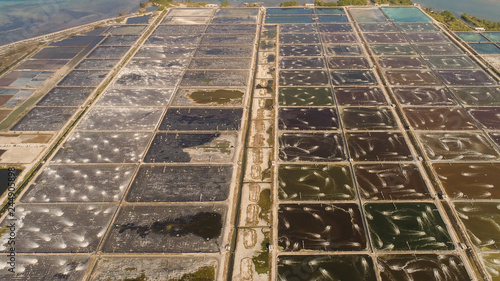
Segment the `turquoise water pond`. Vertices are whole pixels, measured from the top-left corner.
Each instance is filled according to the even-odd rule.
[[[488,39],[483,36],[479,33],[473,32],[456,32],[456,35],[466,42],[488,42]]]
[[[500,47],[492,43],[470,43],[469,45],[480,54],[500,54]]]
[[[419,9],[416,7],[382,7],[381,9],[387,16],[387,17],[395,22],[432,22],[432,20]]]

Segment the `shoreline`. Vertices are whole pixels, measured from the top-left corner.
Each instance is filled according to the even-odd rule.
[[[17,41],[12,42],[3,44],[0,44],[0,55],[3,48],[11,48],[10,46],[17,44],[22,44],[29,41],[34,40],[42,40],[47,37],[51,37],[52,38],[48,40],[53,40],[52,37],[55,36],[60,33],[63,34],[71,33],[73,30],[78,31],[86,27],[100,24],[112,20],[138,15],[137,11],[135,12],[126,14],[115,17],[111,17],[104,19],[87,23],[87,24],[70,27],[65,29],[43,34],[35,37],[31,37]],[[445,9],[432,7],[432,6],[418,0],[414,3],[421,6],[424,10],[425,9],[429,8],[436,12],[441,12],[447,10]],[[244,2],[243,1],[232,1],[228,3],[234,7],[244,7]],[[249,1],[249,3],[261,3],[263,7],[279,6],[273,1],[272,3],[254,2]],[[18,29],[23,29],[23,27],[19,27],[14,29],[2,31],[0,34],[5,33],[10,33]],[[495,22],[487,18],[471,15],[482,20],[485,20]],[[202,2],[211,3],[220,3],[217,1],[213,1],[209,0]],[[451,11],[457,18],[461,18],[461,14],[457,15],[456,12]],[[307,3],[314,3],[314,1],[307,1],[301,4],[302,7]],[[393,6],[399,6],[397,5],[390,5]],[[146,3],[152,3],[150,1]],[[473,29],[474,27],[471,25]]]
[[[485,20],[494,21],[500,21],[500,17],[498,16],[492,16],[484,15],[484,13],[475,13],[473,10],[472,12],[462,8],[457,8],[454,6],[446,7],[442,7],[441,3],[428,3],[426,2],[430,0],[413,0],[414,2],[418,4],[424,8],[430,8],[436,11],[442,11],[447,10],[452,12],[456,17],[460,17],[463,13],[466,13]],[[479,6],[483,3],[478,3]]]

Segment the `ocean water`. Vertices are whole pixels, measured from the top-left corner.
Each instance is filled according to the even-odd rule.
[[[146,0],[0,0],[0,45],[57,31],[103,19],[117,16],[121,13],[134,12],[139,8],[139,4]],[[449,10],[458,15],[465,12],[480,17],[500,22],[500,0],[413,0],[425,7],[432,7],[438,10]],[[234,6],[242,6],[244,2],[263,2],[270,6],[277,6],[282,0],[229,0],[230,4]],[[209,2],[217,3],[222,0],[203,0]],[[312,4],[312,0],[301,1],[301,3],[307,2]]]
[[[139,4],[145,1],[137,0],[0,0],[0,45],[53,32],[103,19],[117,16],[121,13],[134,12],[139,8]]]
[[[493,21],[497,21],[500,22],[500,0],[412,0],[413,2],[418,3],[424,7],[430,7],[436,10],[448,10],[452,12],[457,16],[459,16],[464,13]]]

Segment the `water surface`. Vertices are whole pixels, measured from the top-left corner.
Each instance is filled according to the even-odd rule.
[[[413,1],[420,4],[424,7],[430,7],[436,10],[448,10],[459,16],[464,13],[478,17],[494,21],[500,21],[500,1],[496,0],[455,0],[451,1],[447,0],[415,0]]]
[[[82,0],[78,1],[64,0],[0,0],[0,45],[53,32],[103,19],[117,16],[123,13],[134,12],[139,8],[139,4],[146,0]],[[500,1],[496,0],[456,0],[452,1],[444,0],[415,0],[424,7],[431,7],[437,10],[449,10],[458,15],[465,13],[495,21],[499,21]],[[269,7],[278,6],[281,1],[273,0],[264,0],[264,4]],[[232,6],[242,6],[246,0],[229,1]],[[219,3],[219,0],[208,0],[207,2]],[[312,3],[312,0],[308,0],[307,3]]]
[[[139,4],[145,1],[137,0],[82,0],[78,1],[66,0],[0,0],[0,45],[1,45],[69,28],[120,15],[122,13],[134,12],[139,8]]]

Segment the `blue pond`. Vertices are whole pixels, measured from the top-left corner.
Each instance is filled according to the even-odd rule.
[[[266,19],[265,23],[279,23],[277,24],[286,23],[313,23],[312,17],[308,16],[267,16]]]
[[[385,13],[387,17],[395,22],[432,22],[432,20],[427,16],[419,9],[415,7],[382,7],[382,11]]]
[[[469,45],[476,51],[480,54],[500,54],[500,47],[492,43],[470,43]]]

